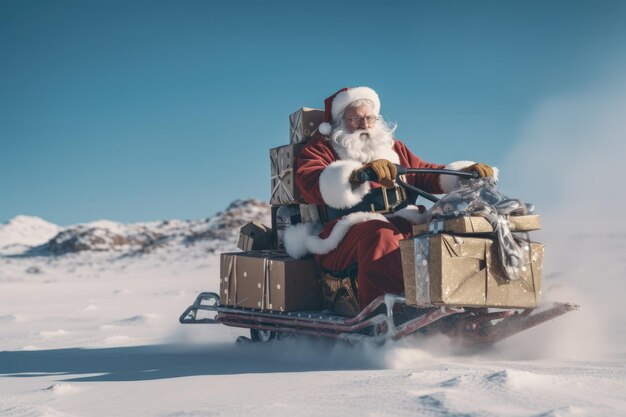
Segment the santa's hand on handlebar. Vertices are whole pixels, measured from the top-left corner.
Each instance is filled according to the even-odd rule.
[[[398,173],[396,164],[386,159],[378,159],[364,165],[352,173],[349,180],[353,185],[359,185],[367,181],[374,181],[386,188],[393,188],[395,179],[396,179]]]
[[[486,164],[482,163],[473,163],[475,164],[469,166],[462,169],[460,170],[463,172],[476,172],[479,178],[480,177],[490,177],[494,176],[494,171],[492,167]]]
[[[386,188],[391,188],[398,175],[413,173],[414,174],[438,174],[453,175],[465,178],[473,178],[475,179],[495,176],[496,172],[491,166],[483,163],[475,163],[458,171],[448,169],[416,168],[418,169],[406,168],[400,165],[396,165],[385,159],[380,159],[371,162],[352,172],[349,180],[355,187],[369,181],[378,182]]]

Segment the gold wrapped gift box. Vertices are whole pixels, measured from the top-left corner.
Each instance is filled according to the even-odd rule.
[[[544,246],[538,243],[530,242],[522,244],[527,259],[522,269],[522,278],[518,280],[510,280],[504,275],[495,244],[492,239],[476,237],[463,237],[446,234],[416,236],[412,239],[407,239],[400,242],[406,299],[407,304],[423,306],[442,305],[475,307],[526,308],[536,308],[540,294],[542,265]]]
[[[419,224],[413,226],[413,234],[416,235],[428,233],[474,234],[477,233],[490,233],[494,231],[493,227],[484,217],[474,216],[464,216],[450,219],[436,219],[427,224]],[[523,215],[521,216],[508,216],[507,218],[510,230],[513,232],[519,232],[539,230],[541,227],[540,215]]]

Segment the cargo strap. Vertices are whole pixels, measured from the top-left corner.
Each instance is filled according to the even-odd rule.
[[[271,259],[267,258],[264,258],[264,276],[262,288],[261,309],[266,309],[269,305],[270,309],[272,304],[271,305],[270,292],[271,292],[270,283]]]
[[[232,301],[235,306],[237,305],[237,287],[238,289],[237,280],[236,266],[237,264],[235,256],[228,256],[228,263],[226,277],[224,278],[228,279],[228,285],[225,287],[231,292],[231,282],[233,283],[232,288],[233,292],[232,297]],[[231,293],[227,293],[227,299],[230,301]]]

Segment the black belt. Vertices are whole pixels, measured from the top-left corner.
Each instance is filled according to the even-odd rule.
[[[384,188],[377,188],[368,193],[359,204],[347,209],[336,209],[326,205],[327,216],[329,221],[339,218],[351,213],[358,212],[372,212],[384,214],[393,212],[406,207],[410,202],[404,189],[396,186],[395,188],[386,189]]]

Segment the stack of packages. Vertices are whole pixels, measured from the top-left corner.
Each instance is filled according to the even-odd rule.
[[[270,149],[271,179],[271,192],[270,203],[272,207],[272,220],[276,248],[283,248],[282,231],[286,225],[291,224],[313,222],[320,223],[320,215],[317,206],[305,204],[295,183],[295,173],[297,156],[308,140],[317,134],[319,124],[323,122],[324,111],[318,109],[302,108],[289,116],[290,126],[290,144]]]
[[[517,308],[533,308],[537,307],[541,286],[541,276],[544,246],[529,240],[518,240],[523,255],[514,280],[507,275],[499,251],[503,251],[494,235],[494,228],[485,218],[468,216],[448,219],[435,219],[427,224],[414,226],[413,231],[414,237],[400,242],[406,296],[407,304],[422,306],[438,306],[442,305],[472,307]],[[509,230],[513,232],[526,232],[540,229],[540,219],[538,215],[511,216],[507,217]]]
[[[313,259],[293,259],[284,252],[282,233],[288,225],[303,222],[320,222],[317,206],[305,204],[294,182],[296,157],[306,141],[317,133],[317,128],[322,121],[324,112],[316,109],[303,108],[290,116],[290,144],[270,149],[271,171],[271,181],[272,229],[258,222],[251,222],[241,228],[238,246],[243,252],[221,254],[220,283],[220,303],[224,305],[282,312],[313,310],[321,310],[321,293],[320,274],[317,266]]]

